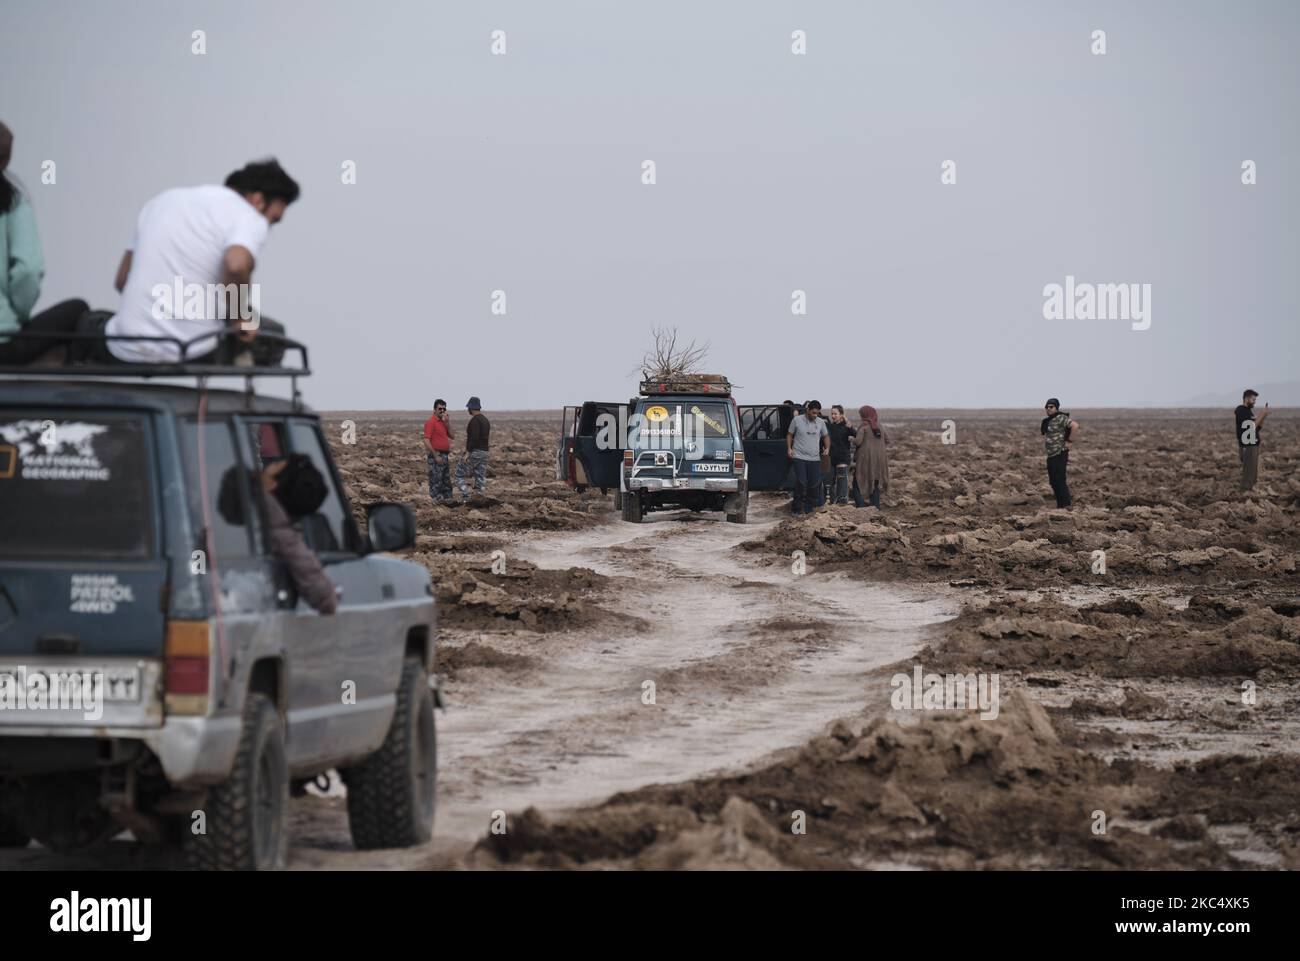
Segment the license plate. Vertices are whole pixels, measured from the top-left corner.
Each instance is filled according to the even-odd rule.
[[[0,670],[0,692],[6,692],[12,684],[15,691],[46,691],[69,690],[74,685],[82,685],[83,690],[98,690],[99,696],[104,702],[127,703],[140,701],[142,695],[141,672],[138,667],[113,667],[80,669],[8,668]]]
[[[693,465],[693,471],[698,472],[728,473],[731,467],[726,464],[702,463],[697,463]]]

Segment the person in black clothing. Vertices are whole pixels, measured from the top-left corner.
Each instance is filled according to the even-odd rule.
[[[833,491],[829,501],[834,504],[847,504],[849,492],[849,476],[852,457],[850,442],[857,432],[845,417],[843,405],[835,404],[831,409],[829,429],[830,435],[830,456]]]
[[[1256,483],[1260,450],[1260,430],[1270,411],[1267,405],[1257,416],[1254,409],[1258,396],[1256,391],[1249,389],[1244,391],[1242,404],[1237,407],[1234,413],[1234,426],[1242,469],[1240,486],[1243,491],[1251,490]]]
[[[784,400],[778,410],[779,426],[779,436],[784,438],[797,412],[797,408],[792,400]]]
[[[798,406],[791,400],[787,399],[783,401],[778,410],[779,428],[779,435],[782,439],[787,436],[791,424],[796,416],[802,413],[802,408]],[[800,513],[801,495],[794,467],[792,462],[788,470],[784,486],[792,490],[791,512],[796,514]]]
[[[468,502],[471,496],[466,480],[467,475],[472,474],[474,479],[474,496],[482,495],[486,489],[490,424],[487,418],[481,411],[481,400],[475,395],[468,400],[467,407],[470,418],[465,430],[466,447],[465,454],[457,466],[454,479],[464,501]]]
[[[1050,398],[1045,405],[1045,415],[1040,424],[1040,431],[1044,438],[1049,480],[1058,508],[1069,509],[1072,505],[1072,496],[1068,486],[1067,475],[1070,448],[1078,433],[1078,423],[1070,417],[1069,413],[1060,410],[1060,401],[1056,398]]]

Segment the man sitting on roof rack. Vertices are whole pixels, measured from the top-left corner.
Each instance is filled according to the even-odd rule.
[[[224,186],[208,185],[169,189],[153,198],[141,209],[132,241],[118,267],[114,286],[123,295],[116,315],[92,314],[79,330],[104,336],[87,341],[78,356],[92,363],[256,363],[275,367],[283,354],[283,345],[273,338],[254,344],[259,331],[283,335],[283,326],[256,313],[257,292],[250,278],[269,230],[299,196],[299,186],[274,159],[249,164],[227,176]],[[222,331],[235,331],[236,336],[216,337]],[[237,351],[241,343],[253,346],[251,351]],[[182,356],[176,342],[186,345]]]

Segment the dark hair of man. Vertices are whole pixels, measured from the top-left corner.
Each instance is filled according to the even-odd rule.
[[[275,495],[291,518],[299,518],[315,513],[327,497],[327,489],[323,476],[306,454],[296,453],[288,456],[286,465],[276,478]]]
[[[434,403],[435,410],[440,407],[446,408],[446,401],[440,398],[435,400],[435,405]]]
[[[226,178],[225,186],[233,189],[245,196],[260,192],[268,203],[275,200],[283,200],[287,205],[295,202],[300,194],[300,187],[284,170],[274,158],[268,160],[251,162],[241,169],[233,172]]]
[[[813,409],[821,410],[820,402],[816,400],[808,400],[805,405],[805,411],[810,411]]]
[[[1244,401],[1252,397],[1258,397],[1258,392],[1252,389],[1248,389],[1243,392],[1242,400]]]

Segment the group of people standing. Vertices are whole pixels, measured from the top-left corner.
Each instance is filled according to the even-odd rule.
[[[793,486],[792,514],[811,513],[828,501],[835,504],[847,504],[851,496],[856,507],[880,507],[881,495],[889,486],[887,438],[874,407],[866,405],[859,408],[859,425],[855,427],[847,419],[842,405],[832,405],[829,418],[823,417],[820,401],[810,400],[801,406],[788,399],[781,406],[781,421],[787,444],[787,455],[791,462]]]
[[[482,412],[482,403],[476,395],[467,400],[466,408],[470,418],[465,429],[465,443],[464,452],[453,471],[451,467],[451,454],[453,434],[445,400],[440,398],[435,401],[433,412],[424,425],[423,441],[426,452],[429,492],[434,504],[453,506],[457,504],[453,488],[453,480],[464,502],[472,497],[467,479],[473,477],[473,494],[479,496],[485,493],[486,487],[490,431],[490,422]]]
[[[830,417],[824,419],[819,401],[811,400],[800,406],[787,399],[782,406],[782,420],[787,437],[787,453],[792,463],[794,494],[791,509],[794,514],[811,513],[825,503],[846,504],[850,495],[857,506],[880,506],[880,494],[889,488],[887,438],[873,406],[859,408],[860,423],[856,428],[847,421],[842,405],[832,405]],[[1073,502],[1067,476],[1070,450],[1080,433],[1079,423],[1063,410],[1057,397],[1047,399],[1039,429],[1044,441],[1048,479],[1058,509],[1071,509]],[[1270,410],[1255,411],[1258,392],[1248,388],[1234,414],[1234,429],[1242,468],[1240,489],[1247,492],[1256,485],[1260,452],[1260,432]]]

